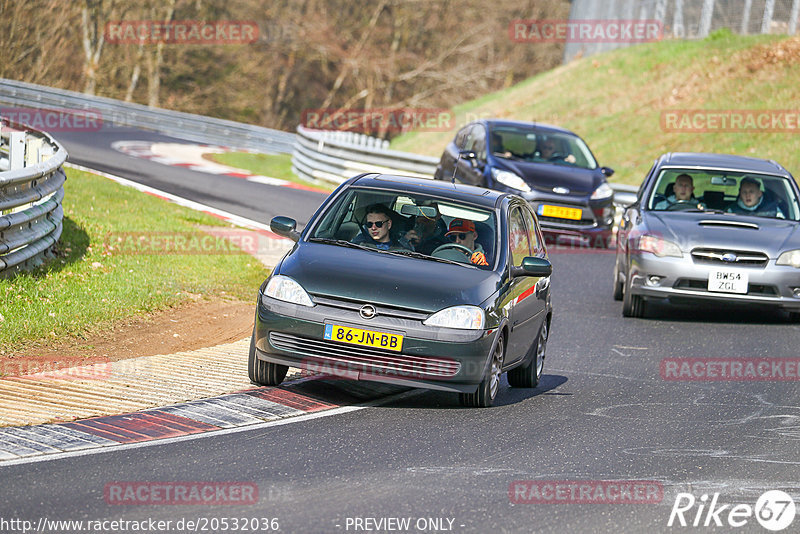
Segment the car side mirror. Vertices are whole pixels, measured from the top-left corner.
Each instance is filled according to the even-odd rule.
[[[270,229],[275,233],[281,236],[289,238],[296,242],[299,241],[300,233],[296,231],[296,226],[297,224],[295,220],[291,218],[283,216],[275,216],[270,223]]]
[[[612,168],[604,166],[600,168],[601,173],[605,175],[607,177],[609,177],[613,175],[615,171]]]
[[[517,266],[512,267],[512,277],[524,276],[545,277],[552,275],[552,264],[547,259],[536,257],[524,257],[521,266],[517,267]]]

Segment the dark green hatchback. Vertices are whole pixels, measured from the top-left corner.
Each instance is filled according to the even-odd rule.
[[[536,387],[541,376],[552,311],[550,296],[550,264],[536,216],[522,197],[475,187],[400,176],[365,174],[343,183],[324,202],[301,233],[293,219],[275,216],[271,224],[272,231],[297,241],[260,288],[249,358],[249,378],[259,385],[278,385],[290,366],[347,378],[458,392],[462,403],[468,406],[491,406],[497,394],[502,372],[507,372],[511,387]]]

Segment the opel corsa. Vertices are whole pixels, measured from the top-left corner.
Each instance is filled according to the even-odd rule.
[[[529,204],[519,196],[477,187],[388,175],[364,174],[343,183],[325,201],[300,233],[293,218],[275,217],[271,222],[272,231],[297,242],[260,287],[249,358],[249,377],[260,385],[280,385],[290,366],[348,378],[456,392],[465,406],[490,407],[497,396],[502,373],[506,372],[511,387],[536,387],[541,377],[552,314],[550,291],[551,267],[537,219]]]

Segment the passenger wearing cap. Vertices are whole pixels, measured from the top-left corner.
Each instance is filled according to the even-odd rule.
[[[470,258],[470,262],[476,265],[483,266],[488,266],[488,262],[485,255],[485,252],[480,244],[476,242],[477,234],[474,222],[466,219],[457,218],[452,220],[445,235],[451,242],[465,247],[472,251]]]
[[[769,201],[765,200],[761,187],[761,181],[751,176],[745,176],[741,181],[737,201],[728,208],[726,212],[737,214],[769,217],[786,218],[776,200]]]

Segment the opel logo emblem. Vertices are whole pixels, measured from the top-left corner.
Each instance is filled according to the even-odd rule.
[[[553,192],[559,194],[567,194],[571,191],[567,188],[558,186],[553,188]]]
[[[364,319],[371,319],[375,317],[376,313],[376,309],[373,305],[367,304],[360,308],[359,312],[360,316]]]
[[[737,255],[733,253],[727,253],[723,255],[722,256],[722,260],[726,262],[736,262],[738,259]]]

